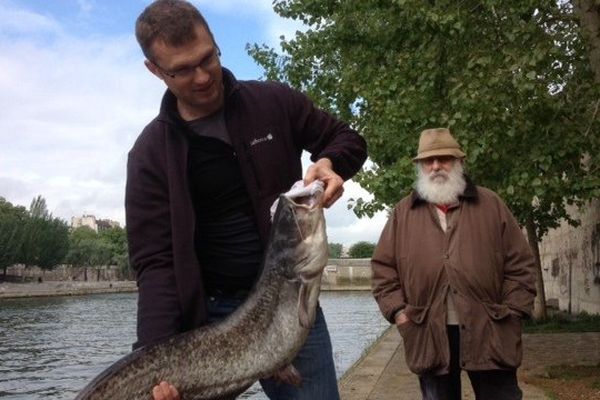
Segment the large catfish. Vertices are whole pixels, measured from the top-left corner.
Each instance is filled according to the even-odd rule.
[[[185,400],[230,398],[240,393],[257,380],[269,376],[290,363],[303,344],[314,321],[322,273],[327,261],[328,252],[323,211],[319,205],[313,206],[302,201],[281,195],[274,217],[261,275],[248,299],[232,314],[222,321],[174,336],[162,342],[133,351],[116,362],[90,382],[77,396],[75,400],[124,400],[151,399],[151,388],[163,380],[175,385]]]

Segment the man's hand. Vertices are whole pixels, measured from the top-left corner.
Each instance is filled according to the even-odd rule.
[[[304,178],[304,185],[306,186],[316,180],[320,180],[324,183],[325,187],[323,198],[323,207],[328,208],[336,202],[342,195],[344,190],[343,185],[344,181],[339,175],[334,172],[332,162],[327,158],[321,158],[309,167]]]
[[[399,326],[409,321],[409,319],[405,314],[404,312],[400,311],[396,313],[395,318],[395,322],[397,326]]]
[[[178,392],[174,386],[164,381],[163,380],[160,384],[155,386],[152,391],[153,397],[154,400],[181,400],[180,396]]]
[[[274,374],[272,378],[279,382],[280,382],[299,387],[302,385],[302,377],[299,371],[292,365],[290,364],[285,367],[279,370]]]

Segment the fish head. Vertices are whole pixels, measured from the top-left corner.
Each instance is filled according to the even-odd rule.
[[[278,209],[273,222],[274,233],[281,247],[281,254],[287,255],[284,264],[286,268],[285,274],[288,279],[300,282],[298,310],[300,325],[309,329],[314,321],[321,282],[321,277],[328,260],[328,249],[325,220],[323,210],[319,200],[315,202],[313,196],[290,198],[281,194],[279,201]]]

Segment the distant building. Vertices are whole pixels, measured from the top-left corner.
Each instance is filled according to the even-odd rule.
[[[99,219],[95,222],[97,222],[97,231],[100,231],[107,230],[112,228],[116,228],[121,227],[120,226],[119,222],[107,219]]]
[[[82,226],[86,226],[97,232],[98,231],[98,227],[97,222],[95,216],[91,215],[84,215],[80,217],[72,217],[71,222],[71,227],[72,229],[76,229],[82,227]]]
[[[76,229],[83,226],[86,226],[97,232],[117,227],[121,227],[120,226],[119,222],[108,219],[98,219],[93,215],[84,215],[80,217],[72,217],[71,222],[71,228]]]

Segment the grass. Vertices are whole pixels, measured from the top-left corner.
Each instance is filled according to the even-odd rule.
[[[548,397],[553,400],[561,400],[584,399],[591,400],[600,398],[600,364],[593,366],[574,366],[562,365],[546,367],[544,376],[533,377],[529,379],[531,383],[543,389]]]
[[[600,363],[594,366],[567,365],[547,366],[542,375],[528,376],[529,383],[542,388],[551,400],[600,400]],[[524,322],[524,333],[559,333],[582,332],[600,332],[600,314],[591,315],[585,312],[574,315],[570,315],[564,312],[556,311],[545,320],[537,321],[528,320]]]
[[[592,384],[592,388],[596,388],[600,387],[600,364],[593,366],[574,366],[566,365],[550,366],[546,368],[546,374],[549,379],[579,380],[586,378],[594,378]]]
[[[596,314],[594,315],[583,312],[576,315],[571,315],[561,312],[557,312],[546,319],[538,321],[528,320],[524,321],[523,331],[526,333],[549,333],[572,332],[600,332],[600,315]]]

